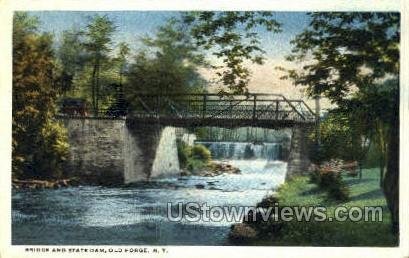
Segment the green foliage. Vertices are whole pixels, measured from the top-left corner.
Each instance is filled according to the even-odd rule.
[[[87,54],[84,47],[83,40],[83,32],[74,28],[73,30],[68,30],[63,32],[62,37],[62,43],[58,50],[57,55],[59,62],[61,66],[61,74],[59,82],[64,93],[68,92],[73,90],[73,81],[76,74],[83,70],[88,58]]]
[[[324,119],[321,124],[321,144],[319,149],[315,148],[311,150],[312,156],[312,161],[318,163],[335,158],[346,160],[355,160],[359,162],[360,167],[380,167],[380,184],[382,186],[386,167],[388,147],[396,148],[398,147],[389,145],[391,138],[397,135],[391,136],[391,129],[395,121],[398,108],[399,98],[399,82],[396,77],[380,82],[376,83],[367,87],[363,87],[342,103],[338,108],[331,111]],[[315,138],[315,131],[311,138]]]
[[[54,54],[52,48],[52,38],[47,34],[38,34],[36,28],[37,24],[36,19],[32,18],[25,13],[16,12],[14,17],[13,46],[13,94],[12,163],[13,176],[22,178],[27,177],[55,177],[60,175],[63,167],[62,162],[68,154],[68,146],[65,132],[59,124],[53,118],[56,109],[55,105],[58,95],[61,90],[55,82],[54,74],[55,66]]]
[[[145,93],[152,94],[197,93],[204,92],[208,82],[201,76],[199,68],[214,68],[219,77],[221,82],[235,92],[246,92],[245,88],[248,80],[249,72],[243,65],[246,60],[261,64],[263,60],[263,51],[260,46],[258,33],[254,31],[264,28],[268,31],[278,32],[280,26],[273,18],[271,12],[184,12],[177,18],[171,18],[168,23],[158,28],[156,35],[152,37],[145,36],[141,41],[145,47],[138,52],[134,62],[129,62],[130,48],[126,43],[118,43],[118,52],[115,58],[111,54],[112,36],[115,30],[114,24],[106,16],[94,15],[84,30],[80,29],[63,32],[62,44],[58,52],[61,74],[59,81],[67,97],[87,98],[94,110],[108,108],[120,96],[124,96],[131,109],[140,109],[141,105],[134,96]],[[206,60],[211,54],[223,62],[223,66],[212,65]]]
[[[194,93],[203,92],[203,87],[206,83],[201,76],[196,70],[196,66],[185,64],[176,60],[172,60],[167,56],[159,56],[151,58],[144,53],[139,53],[134,64],[132,64],[130,68],[129,81],[125,88],[126,99],[132,104],[136,100],[135,95],[146,94],[155,94]]]
[[[345,201],[349,199],[349,189],[345,184],[342,178],[341,173],[337,172],[320,169],[310,172],[310,182],[315,184],[321,189],[326,191],[329,199],[340,201]]]
[[[288,56],[289,61],[313,61],[303,66],[303,71],[290,70],[288,75],[298,85],[307,86],[308,93],[312,96],[322,94],[337,103],[342,103],[354,87],[361,88],[373,84],[378,78],[383,78],[388,74],[399,74],[399,68],[400,13],[378,13],[374,12],[368,13],[357,12],[353,13],[341,12],[310,13],[312,20],[309,27],[296,37],[292,42],[294,46],[292,55]]]
[[[198,67],[206,65],[201,54],[197,52],[195,48],[185,33],[172,21],[159,28],[155,37],[144,37],[143,42],[147,49],[140,51],[137,55],[134,63],[130,66],[129,73],[129,82],[125,87],[125,96],[127,100],[134,109],[138,109],[139,103],[135,95],[144,94],[164,94],[187,93],[196,93],[204,91],[205,81],[198,71]]]
[[[114,26],[112,21],[106,16],[95,15],[87,26],[87,30],[86,30],[85,34],[87,38],[85,45],[86,49],[92,54],[92,58],[96,61],[105,57],[105,55],[111,51],[110,46],[112,39],[112,35],[115,30],[115,26]]]
[[[373,106],[377,101],[371,92],[378,82],[390,77],[399,77],[400,35],[400,14],[388,12],[353,12],[329,12],[325,13],[311,13],[311,25],[293,40],[293,52],[287,59],[291,61],[304,62],[302,70],[287,70],[288,74],[282,78],[291,78],[296,85],[305,86],[310,96],[322,95],[328,98],[356,118],[353,128],[355,135],[353,139],[357,148],[361,146],[359,136],[369,139],[378,144],[383,153],[380,158],[381,174],[385,163],[387,164],[387,171],[383,185],[392,214],[393,222],[393,229],[397,230],[398,220],[398,203],[399,189],[398,185],[399,171],[399,107],[399,91],[394,89],[398,83],[385,83],[385,88],[389,88],[387,92],[393,93],[389,105],[382,105],[382,101]],[[351,92],[355,92],[355,98],[350,102]],[[389,159],[385,162],[386,152]],[[384,120],[384,114],[389,118]],[[361,162],[363,158],[361,154]]]
[[[328,197],[334,199],[334,200],[343,201],[348,200],[349,196],[349,192],[348,189],[342,179],[341,173],[331,172],[326,172],[324,173],[320,173],[319,186],[323,189],[327,190],[328,194]]]
[[[362,165],[363,165],[364,168],[372,168],[379,167],[380,163],[380,156],[381,158],[383,154],[380,149],[379,149],[377,144],[372,144],[368,150],[368,152]]]
[[[349,99],[340,104],[338,108],[331,111],[324,119],[321,124],[321,144],[320,149],[313,149],[312,152],[313,161],[317,163],[335,158],[339,158],[345,160],[355,160],[359,162],[361,166],[380,167],[381,179],[381,184],[383,178],[384,170],[387,160],[387,155],[388,143],[391,137],[390,132],[396,112],[398,108],[399,98],[399,84],[398,79],[394,78],[366,87],[362,88]],[[312,138],[316,138],[313,133]]]
[[[118,86],[127,81],[124,75],[127,62],[127,58],[130,52],[129,47],[123,42],[118,45],[118,53],[116,57],[111,55],[112,36],[115,29],[114,23],[105,16],[95,15],[92,18],[86,28],[77,28],[70,30],[64,31],[62,35],[62,43],[57,52],[60,76],[58,82],[61,86],[65,97],[86,99],[95,114],[97,109],[107,110],[117,100],[118,94],[122,94]]]
[[[313,183],[319,185],[320,185],[321,181],[321,178],[320,173],[318,169],[314,170],[309,173],[309,183]]]
[[[126,60],[130,53],[130,49],[128,44],[124,42],[120,42],[118,47],[119,47],[118,59],[123,63],[124,62],[126,62]]]
[[[321,162],[326,160],[337,159],[341,159],[351,161],[355,160],[360,161],[362,160],[366,153],[367,147],[364,143],[366,139],[362,137],[365,133],[359,131],[361,123],[354,123],[354,117],[343,111],[338,109],[331,111],[320,124],[320,134],[321,142],[320,149],[314,154],[315,161]],[[311,136],[315,142],[315,131]]]
[[[195,159],[200,160],[206,163],[210,161],[211,159],[211,153],[209,149],[208,149],[203,145],[199,144],[195,144],[192,148],[192,157]]]
[[[392,137],[398,136],[391,133],[392,126],[397,126],[397,119],[399,100],[399,81],[397,77],[392,78],[363,89],[354,96],[349,103],[342,106],[346,110],[356,109],[354,113],[358,120],[363,121],[369,126],[366,129],[367,134],[369,134],[379,154],[378,157],[378,165],[382,170],[386,166],[387,158],[388,144],[391,148],[396,148],[398,147],[389,145]]]
[[[177,147],[179,163],[181,168],[185,168],[187,165],[188,161],[192,154],[192,152],[191,147],[182,141],[178,139],[177,142]]]
[[[280,25],[273,17],[272,12],[253,12],[249,11],[241,12],[234,11],[212,12],[207,11],[205,12],[190,12],[182,13],[182,17],[181,22],[188,27],[189,32],[195,43],[195,45],[206,51],[208,51],[215,57],[223,61],[223,65],[219,66],[211,66],[215,69],[220,81],[231,91],[237,93],[243,93],[247,92],[247,85],[249,80],[250,72],[244,65],[245,61],[249,61],[257,64],[262,64],[264,59],[259,37],[257,30],[264,29],[269,32],[276,33],[280,31]]]
[[[190,158],[187,163],[186,168],[190,171],[194,171],[198,169],[200,169],[206,166],[207,163],[203,162],[203,161],[198,159]]]
[[[107,16],[103,16],[95,15],[92,20],[88,25],[85,33],[86,39],[84,45],[90,56],[90,62],[92,66],[91,84],[91,88],[92,106],[94,110],[95,116],[99,107],[100,96],[106,96],[106,92],[107,88],[101,90],[101,81],[100,83],[101,75],[101,70],[105,71],[100,67],[109,60],[108,54],[111,51],[110,46],[112,38],[112,35],[115,30],[113,23]]]
[[[209,164],[211,160],[211,154],[209,150],[204,146],[199,144],[194,145],[193,147],[189,146],[180,140],[177,141],[177,146],[179,162],[181,168],[185,168],[191,171],[202,168]]]
[[[127,64],[127,59],[130,54],[130,49],[128,44],[124,42],[120,42],[118,48],[119,48],[118,52],[118,56],[115,61],[119,62],[118,63],[119,69],[119,73],[118,73],[120,77],[119,80],[119,84],[121,88],[121,92],[123,90],[122,86],[123,82],[123,75],[124,75]],[[120,93],[123,94],[123,92]]]
[[[34,155],[33,166],[37,172],[39,176],[45,178],[50,177],[57,178],[63,176],[63,170],[64,162],[69,154],[69,146],[68,142],[66,129],[61,124],[57,122],[52,120],[48,120],[41,130],[41,136],[40,140],[38,144],[38,148]]]
[[[209,132],[208,128],[202,127],[197,127],[196,129],[195,127],[193,132],[197,138],[198,139],[210,139],[208,138],[210,133]]]
[[[341,222],[334,221],[314,222],[315,221],[301,222],[295,221],[287,222],[278,234],[274,234],[271,239],[264,240],[260,240],[252,244],[267,246],[271,245],[288,246],[398,246],[398,234],[393,234],[390,230],[391,214],[387,209],[383,209],[383,217],[382,221],[369,222],[361,221],[356,222],[348,220]],[[324,206],[328,217],[334,218],[334,209],[339,207],[339,203],[327,198],[327,193],[323,190],[317,190],[315,184],[309,183],[309,179],[305,176],[296,177],[284,184],[278,191],[279,203],[281,207],[288,206],[311,207]],[[364,169],[363,174],[365,180],[360,180],[356,178],[345,178],[345,184],[350,187],[350,199],[342,203],[342,206],[349,207],[374,207],[379,206],[383,207],[387,204],[381,189],[378,187],[379,175],[375,169]]]

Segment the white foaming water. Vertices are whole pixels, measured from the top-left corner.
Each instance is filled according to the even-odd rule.
[[[228,163],[233,165],[241,170],[241,174],[235,175],[225,174],[211,178],[206,183],[212,183],[212,188],[217,190],[210,190],[203,192],[200,196],[197,202],[202,203],[206,203],[209,207],[220,206],[225,207],[254,206],[265,197],[275,192],[278,186],[284,183],[287,166],[286,162],[276,161],[270,161],[259,159],[255,160],[229,160]],[[227,221],[224,217],[221,221],[215,222],[198,221],[193,224],[217,226],[228,226],[238,221]],[[196,193],[191,199],[198,198]],[[192,222],[183,222],[188,224]]]
[[[218,159],[255,159],[278,160],[281,158],[281,145],[277,143],[264,143],[258,144],[247,142],[206,142],[196,141],[197,144],[202,144],[209,148],[212,153],[213,158]]]
[[[58,243],[85,244],[98,244],[111,243],[113,232],[119,232],[115,238],[118,244],[150,244],[155,243],[170,244],[187,244],[191,242],[195,244],[218,245],[223,245],[228,234],[230,225],[236,222],[228,221],[224,218],[220,221],[204,221],[190,222],[186,220],[179,222],[171,222],[167,217],[167,204],[171,203],[176,206],[179,202],[185,205],[191,201],[200,205],[205,203],[210,207],[220,206],[225,207],[255,206],[264,197],[273,192],[284,182],[286,173],[287,163],[280,161],[259,158],[250,160],[240,159],[232,159],[223,161],[241,169],[241,174],[224,174],[213,177],[190,176],[178,178],[174,177],[158,178],[150,181],[121,188],[112,188],[91,186],[56,189],[49,189],[42,191],[21,191],[13,194],[13,218],[14,232],[20,232],[16,237],[22,243],[50,244],[55,242],[53,236],[65,232]],[[27,224],[42,231],[44,227],[49,235],[44,234],[33,239],[26,236]],[[95,229],[95,235],[82,233]]]
[[[175,208],[178,203],[186,204],[192,202],[201,205],[205,203],[210,207],[220,206],[225,207],[254,206],[266,196],[273,193],[284,181],[287,163],[279,161],[268,161],[260,159],[256,160],[229,160],[228,163],[241,169],[241,174],[224,174],[213,177],[205,177],[193,176],[185,177],[181,180],[177,178],[162,178],[150,181],[156,185],[140,187],[132,187],[124,189],[107,189],[103,188],[86,193],[88,201],[87,208],[81,218],[77,218],[80,224],[84,226],[97,226],[102,227],[143,223],[147,221],[157,223],[170,223],[166,216],[167,203],[171,203]],[[193,223],[182,219],[181,224],[190,224],[223,227],[236,223],[224,219],[217,222],[199,220]],[[202,185],[204,189],[198,189],[196,185]]]
[[[210,207],[220,206],[225,207],[254,206],[266,196],[273,193],[284,181],[288,163],[276,160],[279,155],[279,145],[273,143],[258,145],[243,142],[237,143],[229,142],[201,143],[209,146],[213,156],[219,152],[218,157],[225,158],[220,161],[241,169],[241,174],[224,174],[213,177],[192,176],[180,178],[162,176],[151,180],[152,186],[144,186],[140,188],[131,188],[127,190],[125,195],[134,195],[135,199],[131,201],[132,205],[126,206],[120,205],[112,210],[112,205],[118,205],[116,201],[110,201],[109,205],[102,205],[107,200],[100,200],[96,206],[90,205],[89,209],[93,213],[85,215],[81,222],[87,226],[120,225],[139,223],[146,221],[155,221],[166,224],[166,210],[168,202],[174,205],[181,203],[186,204],[192,202],[206,205]],[[165,147],[156,154],[175,156],[169,148],[173,148],[173,130],[163,131],[160,146]],[[218,222],[210,222],[201,220],[196,222],[190,222],[182,220],[182,224],[194,224],[214,226],[227,226],[233,223],[224,219]],[[102,206],[105,214],[112,213],[108,220],[103,217],[96,217],[92,214]],[[254,159],[243,159],[245,150],[251,147],[254,154]],[[112,219],[118,210],[122,210],[122,218],[118,220]],[[226,159],[230,155],[228,149],[233,150],[233,159]],[[171,159],[162,157],[158,162]],[[113,194],[118,198],[118,192]]]

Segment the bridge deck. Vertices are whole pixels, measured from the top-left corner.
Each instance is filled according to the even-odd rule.
[[[178,126],[220,126],[229,127],[250,126],[265,127],[269,128],[274,127],[289,127],[299,124],[307,124],[314,123],[315,116],[312,110],[301,100],[290,100],[281,95],[271,94],[262,94],[232,95],[222,96],[215,94],[202,94],[176,95],[141,95],[136,97],[137,104],[133,112],[127,115],[133,120],[149,122],[161,121],[160,124]]]
[[[229,119],[199,118],[182,118],[176,119],[172,117],[162,117],[158,118],[150,117],[137,117],[133,116],[131,117],[127,117],[128,121],[146,124],[159,124],[164,126],[183,127],[203,127],[208,126],[228,128],[234,128],[252,126],[250,127],[268,128],[272,129],[281,128],[285,128],[297,126],[308,126],[313,124],[313,121],[306,121],[308,122],[289,120],[264,120],[242,119]]]
[[[290,100],[279,94],[258,94],[236,95],[222,95],[205,93],[207,94],[177,94],[155,95],[143,94],[135,96],[131,104],[131,112],[127,112],[126,118],[131,121],[145,123],[159,123],[163,125],[186,127],[191,126],[218,126],[229,127],[252,126],[269,128],[280,127],[291,127],[297,125],[311,124],[315,122],[315,114],[303,100]],[[117,117],[126,113],[122,110],[109,109],[97,112],[97,117]]]

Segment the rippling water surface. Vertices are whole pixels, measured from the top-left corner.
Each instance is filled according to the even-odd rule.
[[[85,186],[56,189],[34,190],[13,190],[12,201],[12,244],[60,244],[64,245],[93,244],[129,245],[134,244],[214,245],[228,245],[227,236],[231,222],[224,220],[217,222],[189,222],[185,220],[178,222],[170,222],[167,218],[167,202],[181,203],[195,202],[201,204],[205,203],[209,206],[253,206],[266,195],[275,189],[285,180],[286,163],[278,161],[254,160],[230,160],[229,163],[240,168],[243,173],[238,175],[222,175],[214,177],[200,177],[194,176],[179,178],[165,178],[146,183],[123,187],[112,188],[107,187]]]

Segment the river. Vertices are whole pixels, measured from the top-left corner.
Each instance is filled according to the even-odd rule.
[[[236,145],[236,153],[226,160],[226,154],[218,154],[218,158],[223,160],[241,169],[241,174],[225,174],[213,177],[204,177],[192,176],[179,178],[173,177],[156,179],[147,183],[142,183],[119,187],[83,186],[55,189],[33,190],[13,190],[12,197],[12,243],[16,245],[49,245],[53,244],[66,245],[156,245],[229,245],[227,237],[232,222],[225,219],[218,221],[201,221],[190,222],[185,219],[174,223],[168,219],[167,207],[170,202],[176,207],[177,203],[187,204],[193,202],[211,207],[218,206],[228,207],[237,206],[253,206],[265,196],[273,191],[284,182],[286,170],[286,163],[275,159],[279,156],[273,151],[268,152],[273,154],[266,156],[263,151],[253,152],[255,156],[250,160],[243,159],[238,153],[243,153],[243,146]]]

